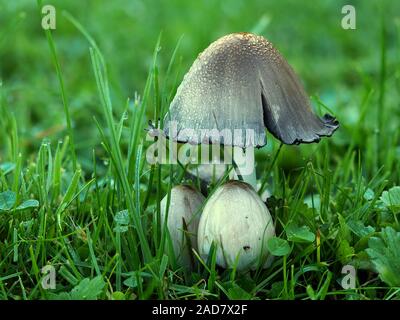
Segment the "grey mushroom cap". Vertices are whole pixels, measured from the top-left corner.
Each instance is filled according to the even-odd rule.
[[[317,142],[324,136],[331,136],[340,124],[330,114],[320,118],[313,114],[310,101],[294,71],[278,51],[263,37],[248,33],[236,33],[227,35],[214,42],[198,56],[179,87],[164,121],[164,132],[169,138],[179,142],[188,142],[193,144],[206,143],[213,143],[243,147],[253,146],[260,147],[266,144],[265,127],[277,138],[285,144],[293,144]],[[222,138],[217,132],[229,133]],[[254,131],[254,136],[246,128]]]

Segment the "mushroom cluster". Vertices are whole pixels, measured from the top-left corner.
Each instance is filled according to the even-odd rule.
[[[224,36],[213,43],[198,56],[179,87],[164,121],[164,133],[170,139],[177,142],[196,144],[218,144],[232,147],[233,162],[237,179],[242,181],[230,181],[216,190],[208,199],[199,218],[199,227],[197,233],[197,243],[200,254],[206,256],[213,242],[218,246],[217,263],[222,267],[237,267],[240,271],[268,265],[268,250],[264,242],[274,235],[274,224],[266,206],[255,190],[257,185],[254,158],[254,149],[266,145],[265,129],[284,144],[294,144],[319,142],[322,137],[332,135],[339,126],[338,121],[332,116],[327,114],[320,118],[312,112],[310,101],[294,71],[273,45],[263,37],[248,33],[235,33]],[[171,209],[170,219],[177,221],[190,212]],[[248,163],[237,165],[238,154],[250,155],[247,160],[252,162],[248,171]],[[232,133],[229,135],[214,135],[215,132]]]

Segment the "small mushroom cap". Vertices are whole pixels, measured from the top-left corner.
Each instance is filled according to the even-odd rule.
[[[329,115],[320,118],[313,114],[310,102],[296,74],[279,52],[263,37],[248,33],[233,33],[225,36],[212,43],[195,61],[179,87],[165,119],[164,133],[175,141],[197,144],[202,143],[217,143],[242,147],[255,146],[262,146],[266,144],[265,127],[277,138],[285,144],[293,144],[318,142],[322,136],[331,136],[339,125],[335,118]],[[232,135],[230,140],[228,136],[213,135],[213,128],[219,131],[228,130]],[[254,138],[245,130],[251,128],[254,132]],[[172,123],[176,124],[176,130],[172,130]]]

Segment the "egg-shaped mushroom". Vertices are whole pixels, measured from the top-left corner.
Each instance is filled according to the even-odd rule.
[[[190,270],[194,261],[191,250],[192,248],[197,250],[197,231],[201,213],[200,210],[205,199],[202,194],[191,186],[183,185],[179,185],[172,188],[168,208],[168,194],[161,200],[161,218],[164,226],[166,220],[169,233],[177,263],[188,270]]]
[[[267,247],[267,241],[276,234],[272,218],[266,206],[259,196],[249,184],[238,181],[231,181],[218,188],[208,200],[203,210],[200,220],[198,232],[198,246],[200,254],[205,258],[209,253],[212,242],[217,246],[216,261],[218,265],[224,268],[231,268],[235,266],[239,270],[243,271],[261,266],[267,267],[270,263],[272,257],[269,253]]]

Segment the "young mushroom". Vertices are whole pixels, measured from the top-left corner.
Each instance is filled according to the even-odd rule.
[[[195,259],[193,259],[191,250],[193,247],[197,252],[197,231],[201,213],[200,210],[205,199],[203,195],[195,189],[190,186],[183,185],[179,185],[172,188],[170,197],[169,206],[167,208],[168,196],[167,194],[161,201],[161,218],[164,224],[167,218],[167,226],[172,244],[177,263],[189,270],[191,269],[194,263]]]
[[[228,267],[233,268],[236,264],[237,270],[244,271],[251,269],[255,269],[259,266],[268,267],[272,258],[267,249],[267,241],[276,234],[272,218],[266,206],[252,187],[246,183],[232,180],[217,189],[207,202],[203,210],[200,220],[198,232],[198,246],[200,255],[206,258],[209,253],[212,242],[217,245],[216,262],[219,266],[226,268]]]
[[[279,52],[265,38],[249,33],[235,33],[224,36],[213,43],[198,56],[179,87],[164,121],[164,133],[175,141],[196,144],[204,143],[221,144],[245,150],[247,159],[254,159],[254,147],[261,147],[266,144],[265,127],[284,144],[295,144],[317,142],[324,136],[331,136],[340,124],[334,117],[327,115],[321,118],[313,114],[310,101],[294,71]],[[238,164],[238,175],[256,188],[254,162],[251,170],[245,170]],[[229,135],[214,135],[215,131],[232,133]],[[238,158],[234,153],[233,160]]]

